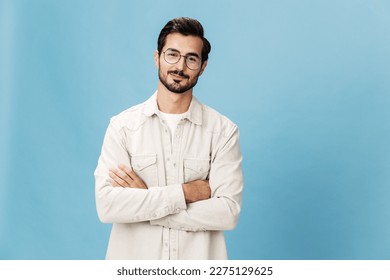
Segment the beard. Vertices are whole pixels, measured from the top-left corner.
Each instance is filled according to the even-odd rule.
[[[168,71],[166,76],[164,77],[162,74],[160,68],[159,70],[159,79],[162,84],[170,91],[177,94],[181,94],[193,88],[197,83],[199,76],[199,74],[194,77],[193,80],[190,80],[190,76],[189,76],[185,74],[181,71],[173,70],[175,71]],[[181,76],[183,78],[187,79],[188,83],[180,84],[186,80],[177,81],[177,83],[174,78],[174,82],[170,83],[168,81],[168,76],[169,74],[173,74]]]

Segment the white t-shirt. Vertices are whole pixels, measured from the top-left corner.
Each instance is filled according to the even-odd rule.
[[[173,140],[177,126],[180,121],[184,116],[187,113],[179,114],[172,114],[166,113],[159,111],[159,113],[162,119],[167,125],[170,131],[172,139]]]

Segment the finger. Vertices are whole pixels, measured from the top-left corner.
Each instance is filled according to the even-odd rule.
[[[123,164],[119,164],[118,167],[118,168],[124,172],[131,178],[134,180],[135,178],[133,177],[135,173],[134,172],[131,168]]]
[[[111,180],[114,180],[115,177],[117,177],[114,172],[114,170],[110,169],[109,172],[109,178],[110,176]]]
[[[147,189],[147,187],[143,180],[129,167],[123,164],[119,164],[118,167],[123,173],[123,174],[118,174],[123,178],[121,179],[127,179],[126,180],[128,183],[129,187]],[[125,173],[127,178],[123,175]]]
[[[143,180],[133,171],[132,172],[131,170],[130,175],[133,179],[135,184],[136,184],[138,188],[142,188],[147,189],[147,187]]]
[[[110,181],[109,179],[111,186],[116,187],[123,187],[121,186],[114,180],[110,178]]]
[[[113,187],[124,187],[122,186],[117,182],[113,179],[110,179],[111,185]]]
[[[132,170],[130,170],[129,175],[133,180],[141,180],[141,178]]]
[[[127,182],[123,180],[120,176],[116,176],[118,175],[112,171],[110,171],[109,174],[110,178],[116,182],[119,186],[125,187],[129,187]]]
[[[117,181],[118,177],[118,175],[117,177],[113,171],[110,171],[109,173],[110,181],[113,186],[115,185],[118,186],[119,184]]]
[[[144,180],[142,180],[138,178],[139,179],[134,180],[132,186],[135,187],[145,189],[147,189],[147,187],[145,183],[142,181]]]
[[[116,170],[115,174],[123,180],[130,186],[132,184],[133,180],[128,174],[120,169],[118,170]]]
[[[111,170],[115,175],[119,177],[126,182],[129,187],[132,183],[133,179],[125,172],[120,169],[111,169]]]

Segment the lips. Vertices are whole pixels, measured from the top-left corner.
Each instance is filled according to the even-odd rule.
[[[186,78],[184,79],[189,79],[189,76],[185,74],[181,71],[171,71],[167,73],[171,75],[172,75],[174,79],[181,79],[179,80]]]
[[[171,74],[174,79],[183,79],[184,77],[180,75],[172,74]]]
[[[184,77],[179,75],[171,74],[172,79],[175,83],[179,84],[180,83],[184,80]]]

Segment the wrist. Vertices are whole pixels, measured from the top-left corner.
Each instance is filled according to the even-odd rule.
[[[182,188],[184,196],[186,203],[190,203],[189,195],[188,184],[184,183],[182,184]]]

